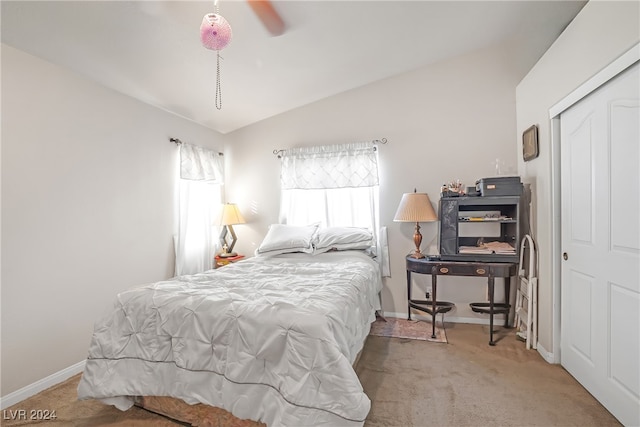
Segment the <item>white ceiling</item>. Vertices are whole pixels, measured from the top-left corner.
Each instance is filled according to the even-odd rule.
[[[219,0],[220,14],[228,20],[233,30],[233,41],[221,52],[222,110],[215,109],[216,53],[201,46],[198,29],[205,14],[214,11],[214,1],[1,1],[1,42],[79,72],[106,86],[224,133],[341,92],[494,44],[508,42],[514,43],[513,60],[530,68],[584,5],[586,1],[327,1],[273,1],[274,6],[287,24],[287,31],[277,38],[269,35],[244,0]]]

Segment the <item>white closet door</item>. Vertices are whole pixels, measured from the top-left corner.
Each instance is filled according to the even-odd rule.
[[[624,425],[640,426],[640,148],[639,67],[636,63],[603,86],[561,114],[561,148],[562,248],[563,254],[561,292],[561,364]]]

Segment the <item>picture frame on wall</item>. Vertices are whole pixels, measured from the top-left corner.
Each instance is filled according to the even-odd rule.
[[[527,129],[523,133],[523,157],[524,161],[529,161],[538,157],[539,153],[538,138],[537,126],[533,125]]]

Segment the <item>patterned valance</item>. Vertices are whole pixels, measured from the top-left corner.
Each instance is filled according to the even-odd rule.
[[[283,150],[282,158],[281,181],[282,189],[320,189],[366,187],[379,186],[377,158],[377,154],[374,143],[370,142],[295,148]]]
[[[184,143],[180,144],[180,179],[212,181],[218,184],[222,184],[224,180],[224,160],[222,154],[202,147]]]

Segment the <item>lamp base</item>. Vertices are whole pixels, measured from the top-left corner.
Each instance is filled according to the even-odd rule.
[[[219,254],[219,257],[224,258],[233,257],[237,256],[237,253],[233,252],[223,252]]]
[[[425,257],[420,251],[420,247],[422,240],[422,236],[420,232],[420,227],[418,222],[416,222],[413,239],[414,239],[415,249],[414,253],[410,256],[413,258],[417,259],[421,259]]]
[[[220,239],[220,245],[222,248],[222,253],[219,255],[222,257],[231,257],[237,255],[233,250],[237,240],[236,235],[233,229],[232,225],[224,225],[222,229],[219,239]],[[227,242],[227,234],[230,234],[231,238],[230,242]]]

